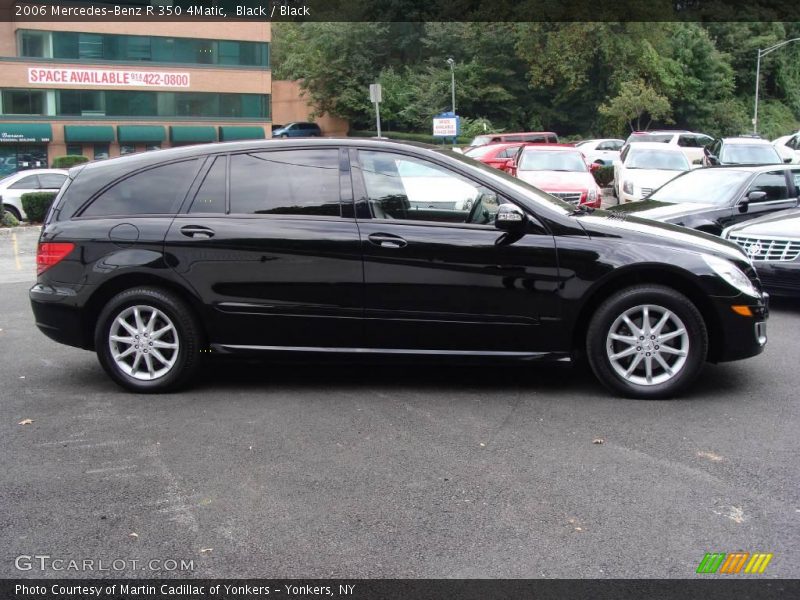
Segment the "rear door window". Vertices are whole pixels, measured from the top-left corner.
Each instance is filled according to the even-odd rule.
[[[196,159],[158,166],[141,171],[116,183],[96,197],[80,216],[87,217],[122,215],[127,216],[173,214],[184,197],[196,174],[200,162]]]
[[[230,212],[237,214],[340,216],[339,161],[337,149],[304,149],[297,150],[249,153],[231,156],[230,177]]]
[[[759,191],[766,192],[766,197],[759,202],[767,202],[787,199],[789,196],[787,183],[785,175],[783,171],[774,171],[772,172],[764,173],[760,175],[755,179],[748,192]]]
[[[66,178],[66,175],[47,173],[49,174],[40,174],[38,175],[41,188],[46,189],[60,189]]]
[[[36,175],[30,175],[21,179],[13,184],[9,186],[9,189],[39,189],[39,182]]]

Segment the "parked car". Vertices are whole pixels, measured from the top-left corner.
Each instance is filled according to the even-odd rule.
[[[26,193],[33,192],[58,192],[67,177],[67,171],[59,169],[28,169],[8,176],[0,181],[0,202],[5,210],[11,213],[19,220],[27,220],[27,216],[22,205],[21,196]]]
[[[705,134],[683,130],[653,130],[655,131],[644,132],[638,131],[631,134],[626,141],[626,145],[633,143],[649,142],[662,143],[679,148],[686,156],[690,163],[695,164],[702,164],[705,146],[713,142],[713,138]]]
[[[774,212],[797,206],[800,193],[800,167],[787,168],[771,165],[767,166],[746,166],[706,167],[687,172],[676,177],[651,194],[644,200],[614,207],[609,210],[635,214],[642,217],[691,228],[719,236],[725,227]]]
[[[316,123],[304,122],[293,122],[272,131],[272,138],[315,137],[322,137],[322,132],[320,128]]]
[[[739,246],[682,228],[570,205],[498,170],[440,148],[407,143],[360,139],[245,141],[175,148],[75,166],[43,227],[37,251],[38,278],[29,293],[37,327],[55,341],[95,351],[111,379],[135,392],[164,392],[193,382],[203,360],[212,353],[253,355],[274,352],[447,356],[482,358],[557,359],[586,356],[597,378],[617,394],[642,398],[672,397],[697,377],[705,361],[729,361],[760,354],[766,343],[767,303],[755,271]],[[411,209],[406,183],[406,166],[436,171],[458,185],[442,187],[439,207]],[[474,203],[459,206],[465,184],[471,186]]]
[[[472,146],[463,152],[465,156],[472,158],[490,166],[500,169],[505,169],[510,159],[513,159],[520,147],[525,144],[518,142],[513,142],[511,143],[496,143],[477,146]]]
[[[567,146],[551,146],[527,145],[520,147],[510,169],[512,174],[541,190],[572,204],[600,208],[602,199],[602,193],[589,169],[584,156],[580,150]]]
[[[788,135],[782,136],[773,141],[772,143],[782,160],[786,163],[796,164],[800,163],[800,132]]]
[[[772,164],[780,164],[784,162],[773,145],[769,141],[753,136],[742,136],[740,137],[722,138],[716,140],[706,148],[703,164],[707,166],[720,165],[749,164],[753,165]]]
[[[727,228],[723,233],[723,237],[737,243],[752,260],[764,287],[769,293],[782,296],[800,296],[800,208],[774,213],[740,224]]]
[[[559,142],[557,134],[553,132],[519,132],[517,133],[502,133],[488,134],[477,136],[471,141],[470,146],[479,146],[487,144],[507,142],[522,142],[542,144],[546,144],[551,143],[555,144]]]
[[[657,142],[639,142],[625,146],[621,152],[619,160],[614,162],[614,182],[613,189],[620,203],[632,202],[648,196],[651,192],[679,174],[691,169],[690,162],[684,153],[676,147]]]
[[[587,140],[576,143],[575,147],[579,149],[584,155],[588,163],[597,163],[606,166],[612,165],[614,161],[619,158],[620,151],[625,141],[618,139],[594,139],[592,140]]]

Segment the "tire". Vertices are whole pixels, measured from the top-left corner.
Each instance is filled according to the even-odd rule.
[[[7,204],[2,204],[2,210],[9,213],[14,216],[17,220],[21,222],[23,220],[20,213],[18,209],[11,205]]]
[[[664,399],[674,397],[699,375],[708,354],[708,332],[702,316],[694,304],[685,296],[669,287],[648,284],[630,287],[613,295],[602,303],[591,318],[587,333],[586,346],[589,363],[597,378],[611,391],[625,397],[644,399]],[[649,326],[644,327],[646,313]]]
[[[137,287],[122,292],[113,297],[102,310],[96,324],[94,340],[99,362],[110,377],[120,386],[130,391],[141,393],[158,393],[174,391],[189,384],[201,361],[200,353],[202,340],[201,329],[190,307],[174,293],[155,287]],[[162,332],[156,340],[149,336],[158,331]],[[138,340],[138,344],[126,343],[125,339]],[[156,318],[149,327],[150,318],[155,312]],[[129,326],[124,326],[117,318],[122,318]],[[115,353],[123,356],[115,360]]]

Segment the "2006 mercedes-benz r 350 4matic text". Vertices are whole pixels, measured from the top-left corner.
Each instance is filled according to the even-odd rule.
[[[759,354],[766,343],[766,300],[753,267],[740,249],[729,242],[683,228],[569,205],[501,172],[444,149],[383,141],[319,139],[228,143],[166,150],[93,163],[72,169],[47,218],[38,247],[38,283],[29,291],[38,328],[56,341],[96,351],[106,372],[123,387],[140,392],[168,391],[190,382],[206,352],[229,353],[284,351],[586,359],[601,382],[618,394],[644,398],[671,397],[696,377],[705,361],[731,361]]]

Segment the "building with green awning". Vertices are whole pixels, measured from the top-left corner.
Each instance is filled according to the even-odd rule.
[[[249,140],[256,139],[264,139],[265,135],[264,128],[257,126],[222,126],[220,129],[220,140],[223,141]]]
[[[114,128],[111,126],[89,125],[64,125],[64,132],[65,142],[70,143],[83,143],[106,142],[110,143],[114,141]]]
[[[217,131],[215,126],[170,126],[170,143],[175,144],[202,143],[217,142]]]
[[[129,143],[146,143],[163,142],[166,138],[165,126],[157,125],[118,125],[117,130],[118,140],[120,144]]]
[[[0,122],[0,143],[48,143],[53,139],[51,123],[4,123]]]

